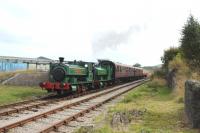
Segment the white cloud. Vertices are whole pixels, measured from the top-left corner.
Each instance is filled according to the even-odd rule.
[[[108,58],[112,60],[128,64],[132,64],[138,62],[144,65],[154,65],[160,63],[160,57],[163,53],[163,50],[173,45],[178,46],[182,26],[183,26],[186,21],[189,14],[194,14],[195,17],[199,17],[200,13],[199,2],[196,0],[170,0],[166,1],[156,0],[100,0],[102,1],[94,0],[63,0],[57,1],[45,0],[41,1],[37,0],[33,1],[27,0],[13,0],[9,1],[0,1],[0,32],[4,32],[10,36],[10,43],[0,40],[1,55],[25,56],[29,57],[46,56],[55,59],[60,56],[64,56],[68,60],[80,59],[81,60],[93,61],[97,58]],[[96,38],[96,35],[103,36],[111,32],[120,33],[127,31],[131,26],[139,28],[138,32],[133,32],[126,41],[121,42],[114,50],[113,47],[107,47],[98,52],[93,53],[94,51],[92,44]],[[13,42],[13,35],[15,39],[20,40],[21,43]]]

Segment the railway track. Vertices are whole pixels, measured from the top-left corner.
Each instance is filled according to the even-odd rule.
[[[54,103],[64,100],[68,100],[70,99],[79,97],[85,95],[93,93],[100,91],[102,90],[90,90],[92,91],[85,92],[78,94],[74,94],[69,96],[63,97],[62,96],[60,97],[54,95],[50,95],[40,98],[24,101],[16,103],[5,105],[0,106],[0,117],[3,116],[10,115],[14,113],[18,113],[22,111],[34,109],[32,108],[38,108],[42,106],[48,106],[46,105]]]
[[[0,107],[0,116],[4,116],[13,114],[14,113],[18,113],[22,111],[29,110],[34,108],[38,108],[42,106],[47,106],[49,104],[55,103],[63,100],[67,100],[78,97],[92,93],[96,92],[96,90],[91,90],[93,91],[85,92],[80,94],[76,94],[69,96],[61,98],[57,97],[57,98],[39,99],[26,101],[21,102],[7,105]]]
[[[60,126],[68,124],[71,121],[75,120],[79,117],[84,115],[84,114],[90,112],[88,111],[93,110],[98,107],[105,103],[122,94],[143,83],[144,83],[145,80],[141,80],[114,87],[111,89],[101,91],[96,93],[85,95],[85,96],[69,100],[61,101],[58,103],[51,103],[52,106],[47,106],[49,107],[39,109],[38,111],[30,114],[23,114],[15,116],[3,116],[0,120],[0,132],[21,132],[19,133],[26,132],[39,132],[44,133],[49,132],[54,130],[58,130]]]

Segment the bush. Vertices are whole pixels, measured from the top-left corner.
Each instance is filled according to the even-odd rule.
[[[157,70],[153,73],[152,78],[164,78],[166,74],[164,70],[162,69],[158,70]]]
[[[183,75],[190,76],[191,73],[189,68],[188,65],[187,65],[185,60],[180,53],[178,54],[177,54],[175,58],[171,61],[170,61],[168,66],[169,70],[175,70],[173,69],[177,70],[179,75]]]
[[[175,58],[171,61],[169,63],[169,67],[168,65],[169,70],[177,70],[175,76],[175,89],[173,90],[174,94],[174,95],[182,97],[184,96],[185,82],[188,78],[191,78],[193,72],[191,70],[186,62],[185,58],[180,54],[177,54]]]
[[[180,53],[180,49],[176,47],[170,47],[170,48],[164,51],[164,54],[161,58],[161,60],[163,64],[163,69],[166,71],[168,71],[168,66],[170,61],[174,59],[175,56],[179,53]]]

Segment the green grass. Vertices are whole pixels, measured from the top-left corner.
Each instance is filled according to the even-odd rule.
[[[33,98],[37,96],[45,95],[46,93],[47,92],[38,87],[32,87],[18,86],[14,86],[0,85],[0,105],[12,103],[20,101],[29,99]]]
[[[184,119],[184,104],[181,99],[176,97],[176,96],[172,94],[172,90],[167,87],[163,84],[161,84],[155,83],[158,81],[153,81],[141,86],[136,89],[131,91],[127,94],[125,96],[121,101],[114,106],[110,107],[108,112],[104,115],[100,115],[97,119],[96,117],[97,123],[104,123],[101,127],[94,130],[94,133],[197,133],[197,131],[189,128]],[[115,129],[110,126],[112,115],[117,112],[127,112],[132,110],[146,110],[146,112],[141,116],[135,119],[132,119],[131,123],[125,128],[119,128]]]

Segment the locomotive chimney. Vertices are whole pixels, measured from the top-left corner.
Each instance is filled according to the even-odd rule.
[[[63,63],[64,59],[64,57],[59,57],[60,64],[61,63]]]

